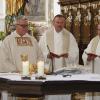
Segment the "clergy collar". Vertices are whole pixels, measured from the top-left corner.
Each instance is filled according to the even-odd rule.
[[[27,33],[22,36],[20,35],[15,31],[14,33],[19,37],[28,37],[29,36],[28,33]]]

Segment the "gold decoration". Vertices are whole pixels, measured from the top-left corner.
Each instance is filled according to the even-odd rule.
[[[22,6],[24,2],[24,0],[6,0],[7,10],[7,15],[11,15],[15,14],[15,16],[18,11]]]
[[[18,46],[32,46],[32,42],[30,37],[15,37],[16,41]]]
[[[27,61],[28,59],[28,55],[26,54],[22,54],[20,55],[21,57],[22,62],[23,61]]]
[[[29,69],[30,75],[32,75],[32,74],[37,72],[37,68],[36,64],[30,64]]]

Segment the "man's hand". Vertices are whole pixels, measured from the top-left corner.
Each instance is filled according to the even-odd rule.
[[[46,56],[51,59],[56,58],[65,57],[63,58],[68,58],[68,53],[63,53],[65,54],[58,55],[54,53],[51,52]]]
[[[97,56],[97,55],[90,53],[86,54],[88,55],[87,61],[91,61],[95,59]]]
[[[68,58],[68,53],[63,53],[65,54],[61,54],[60,57]]]
[[[60,58],[60,56],[54,53],[51,52],[46,56],[51,59],[56,58]]]

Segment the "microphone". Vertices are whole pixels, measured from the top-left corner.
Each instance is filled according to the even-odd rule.
[[[54,72],[54,68],[53,59],[51,57],[52,69],[52,74]],[[50,49],[48,45],[47,44],[47,48],[49,52],[50,55]]]

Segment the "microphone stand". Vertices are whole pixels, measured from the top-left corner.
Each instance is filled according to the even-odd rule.
[[[51,58],[52,68],[52,75],[54,71],[53,59],[54,58]],[[49,53],[50,55],[50,49],[48,45],[47,46]]]
[[[92,73],[94,73],[94,60],[92,60]],[[94,100],[94,92],[92,92],[92,100]]]
[[[92,73],[94,73],[94,59],[92,62]]]

